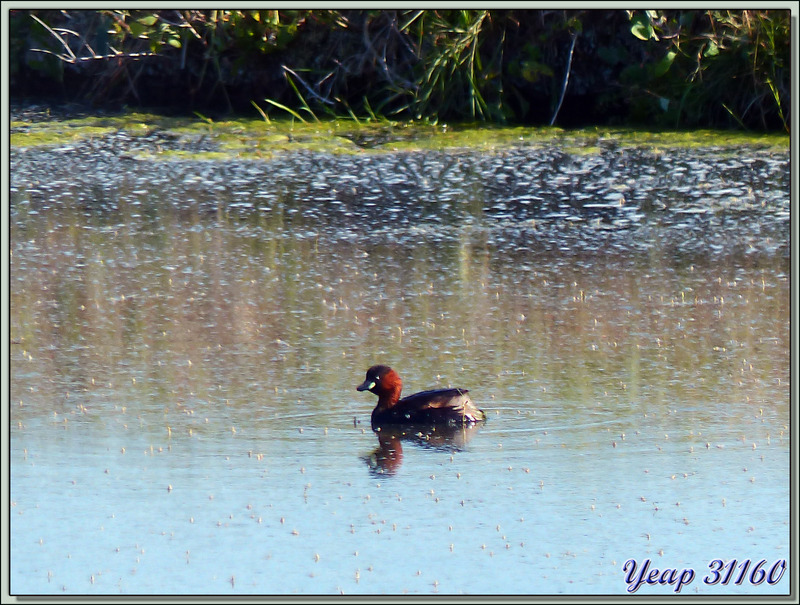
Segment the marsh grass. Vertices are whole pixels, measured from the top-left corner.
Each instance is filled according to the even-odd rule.
[[[448,121],[573,125],[601,124],[639,124],[661,128],[714,127],[790,129],[790,12],[783,10],[560,10],[482,9],[442,10],[149,10],[56,11],[52,10],[11,11],[11,91],[20,95],[52,95],[102,106],[159,106],[216,117],[255,111],[266,123],[284,114],[301,123],[334,119],[363,120],[415,120],[438,124]]]

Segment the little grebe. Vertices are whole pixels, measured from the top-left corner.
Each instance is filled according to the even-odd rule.
[[[377,395],[379,399],[371,417],[373,427],[394,424],[439,424],[460,425],[480,422],[486,419],[485,413],[476,407],[467,394],[467,390],[458,388],[423,391],[401,399],[402,381],[396,371],[386,365],[374,365],[367,371],[365,381],[357,387],[357,391],[369,391]]]

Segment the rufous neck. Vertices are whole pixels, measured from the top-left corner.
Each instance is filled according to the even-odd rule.
[[[400,399],[402,388],[402,383],[398,380],[390,384],[387,384],[385,389],[383,389],[379,395],[378,406],[381,409],[388,409],[394,406]]]

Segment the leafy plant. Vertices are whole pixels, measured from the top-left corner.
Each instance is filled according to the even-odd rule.
[[[511,9],[261,10],[224,9],[51,10],[11,11],[9,48],[12,96],[49,95],[55,91],[65,100],[89,101],[106,106],[132,103],[206,113],[256,111],[268,121],[267,109],[277,108],[296,119],[349,118],[355,121],[412,118],[430,122],[470,120],[573,124],[639,121],[651,126],[696,127],[723,126],[790,130],[790,12],[777,10],[642,10],[622,11],[529,10]]]
[[[720,121],[724,112],[739,126],[767,128],[777,124],[789,132],[788,84],[790,20],[788,11],[754,10],[709,10],[699,15],[692,11],[630,11],[630,30],[633,35],[651,46],[656,59],[637,73],[635,67],[629,68],[628,74],[654,102],[653,115],[658,122],[660,117],[672,121],[675,126],[697,126]]]

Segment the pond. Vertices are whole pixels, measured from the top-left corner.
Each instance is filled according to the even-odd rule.
[[[580,151],[546,140],[482,149],[459,148],[351,153],[288,152],[267,158],[144,158],[131,155],[132,139],[122,131],[75,144],[13,149],[11,161],[10,240],[10,591],[15,595],[494,594],[782,595],[789,592],[790,376],[789,152],[761,147],[624,145],[601,136]],[[355,390],[375,363],[390,364],[404,377],[405,393],[451,385],[465,388],[489,417],[486,423],[447,436],[413,432],[380,438],[369,426],[375,396]]]

